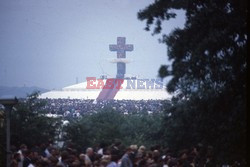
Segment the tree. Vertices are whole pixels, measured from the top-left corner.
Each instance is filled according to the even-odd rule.
[[[15,109],[11,113],[11,122],[10,126],[11,132],[11,145],[16,147],[16,150],[22,144],[26,144],[29,148],[43,143],[46,144],[50,141],[54,139],[57,134],[58,126],[59,128],[60,119],[56,118],[50,118],[45,115],[49,112],[42,109],[42,107],[46,104],[42,101],[36,100],[40,92],[35,92],[29,95],[28,95],[27,99],[19,99],[19,103],[14,107]],[[6,138],[5,129],[6,129],[5,125],[0,127],[1,132],[0,135],[0,149],[1,147],[0,156],[0,166],[4,166],[6,158],[5,159],[6,154],[5,150],[6,150],[5,146]],[[0,108],[1,118],[4,118],[4,113]]]
[[[164,125],[167,132],[168,143],[177,146],[186,139],[188,140],[184,143],[187,147],[190,143],[199,141],[212,144],[218,148],[218,152],[222,161],[229,161],[240,157],[244,158],[246,151],[246,101],[247,39],[247,0],[241,0],[237,1],[229,0],[223,0],[219,1],[211,0],[201,1],[191,0],[187,1],[183,0],[155,0],[157,1],[138,13],[139,20],[146,20],[146,30],[150,30],[151,26],[155,23],[153,34],[161,33],[162,29],[161,26],[162,22],[176,17],[176,10],[185,10],[186,21],[183,29],[177,28],[173,30],[170,34],[163,34],[161,41],[168,46],[168,57],[173,62],[171,67],[167,66],[162,66],[159,71],[162,78],[172,76],[167,86],[168,92],[178,92],[178,96],[173,100],[174,104],[172,108],[166,112],[166,121]],[[176,138],[181,140],[175,140]]]
[[[168,56],[171,61],[173,59],[172,70],[162,70],[168,66],[162,66],[161,72],[162,77],[171,75],[173,77],[168,84],[168,91],[173,92],[179,89],[187,96],[194,92],[210,90],[217,94],[224,89],[231,88],[236,93],[239,89],[240,92],[246,87],[246,61],[247,23],[247,4],[245,0],[235,1],[226,0],[218,1],[178,1],[159,0],[149,6],[144,10],[138,13],[138,18],[142,20],[147,20],[147,25],[146,30],[149,30],[151,24],[153,24],[155,19],[156,25],[154,33],[161,33],[161,22],[175,17],[176,15],[172,9],[182,9],[186,11],[186,21],[184,29],[176,29],[169,35],[164,34],[162,41],[168,45]]]
[[[27,99],[21,99],[17,107],[16,111],[12,112],[11,115],[11,144],[17,146],[18,148],[21,144],[25,144],[28,146],[33,146],[48,142],[49,141],[54,140],[59,126],[60,120],[57,118],[51,118],[46,116],[46,114],[49,111],[45,111],[41,108],[45,105],[42,101],[37,101],[38,93],[39,92],[36,92],[30,95],[29,95]]]
[[[158,132],[159,132],[162,119],[162,113],[153,114],[139,113],[140,114],[133,113],[133,112],[127,115],[123,114],[123,113],[112,110],[111,106],[99,110],[95,113],[89,114],[84,115],[81,119],[77,120],[72,120],[64,129],[65,133],[64,138],[66,142],[73,143],[75,147],[80,151],[82,151],[90,146],[95,146],[98,144],[103,143],[107,145],[111,145],[113,143],[117,140],[121,141],[125,145],[129,145],[134,144],[150,146],[160,143],[161,139]]]

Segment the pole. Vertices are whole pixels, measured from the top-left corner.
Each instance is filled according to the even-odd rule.
[[[10,123],[11,111],[13,106],[18,103],[18,102],[17,98],[13,98],[15,99],[0,99],[0,104],[2,104],[5,108],[5,113],[6,119],[5,117],[6,123],[6,166],[9,167],[10,167],[11,163],[11,158],[10,141]]]
[[[9,167],[10,167],[11,157],[10,142],[10,118],[12,107],[13,106],[8,105],[4,107],[6,107],[5,113],[6,111],[6,153],[7,151],[6,159],[7,157],[6,166]]]

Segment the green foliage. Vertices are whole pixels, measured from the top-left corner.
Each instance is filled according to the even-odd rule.
[[[57,134],[57,131],[59,126],[59,122],[60,120],[56,118],[50,118],[45,115],[47,112],[42,110],[41,107],[46,104],[44,104],[37,100],[38,93],[34,93],[30,95],[29,94],[27,101],[23,102],[19,102],[18,106],[16,106],[16,111],[11,112],[11,144],[13,145],[20,146],[20,144],[27,144],[28,146],[32,146],[36,144],[46,143],[50,140],[54,140],[54,138]]]
[[[182,9],[186,11],[186,21],[184,29],[175,29],[168,35],[164,34],[162,41],[166,43],[168,47],[168,56],[170,60],[173,60],[172,69],[167,72],[165,70],[159,71],[161,76],[171,75],[173,77],[166,87],[168,87],[168,91],[173,92],[180,89],[185,96],[189,96],[194,92],[199,92],[202,96],[208,90],[210,90],[217,94],[226,89],[232,88],[234,92],[236,89],[241,90],[246,87],[246,60],[247,24],[247,5],[246,0],[234,1],[227,0],[217,1],[184,1],[176,0],[172,1],[164,0],[159,0],[142,11],[138,12],[138,18],[142,20],[147,20],[147,27],[154,23],[154,19],[156,25],[155,32],[161,32],[157,30],[160,25],[158,22],[170,19],[175,17],[174,9]]]
[[[20,99],[18,105],[14,106],[14,108],[11,113],[10,127],[11,131],[11,145],[18,147],[22,144],[26,144],[28,146],[33,146],[37,144],[46,143],[50,140],[53,140],[56,135],[57,135],[57,131],[59,126],[59,119],[52,118],[48,118],[48,117],[44,115],[48,112],[41,110],[41,106],[46,105],[40,101],[37,102],[38,92],[34,92],[33,94],[29,95],[27,99],[23,101],[25,99]],[[5,147],[6,141],[5,124],[0,127],[1,132],[0,135],[0,144],[1,150],[0,155],[1,159],[0,162],[0,166],[4,166],[6,155],[6,145]],[[1,114],[1,119],[4,119],[4,115],[1,110],[2,116]]]
[[[209,97],[206,99],[201,99],[193,97],[192,96],[193,100],[188,100],[176,101],[174,105],[170,109],[165,112],[165,118],[163,122],[163,133],[167,143],[166,144],[174,150],[179,150],[185,148],[190,148],[190,146],[196,146],[199,142],[207,146],[210,145],[215,148],[215,156],[220,163],[225,162],[231,162],[232,160],[236,160],[240,161],[244,159],[246,152],[246,121],[243,103],[239,104],[233,108],[229,108],[232,106],[227,106],[223,105],[222,97],[215,98]]]
[[[173,99],[174,104],[170,109],[166,110],[162,128],[162,133],[166,138],[166,144],[175,149],[186,147],[200,143],[212,145],[216,148],[216,156],[219,161],[229,162],[235,160],[244,159],[246,154],[246,101],[247,39],[247,0],[242,0],[236,1],[228,0],[214,1],[201,1],[193,0],[189,1],[179,0],[159,0],[138,13],[139,20],[146,20],[146,30],[150,30],[151,25],[155,24],[154,34],[161,33],[161,22],[174,18],[176,15],[175,11],[180,9],[185,11],[186,21],[183,29],[178,28],[173,30],[170,34],[163,34],[162,42],[168,46],[168,57],[173,62],[171,70],[166,66],[162,66],[159,71],[161,77],[172,77],[167,86],[168,91],[178,93]]]
[[[104,109],[90,115],[86,115],[79,120],[76,120],[67,125],[64,130],[66,132],[64,137],[66,141],[73,143],[79,150],[83,150],[85,148],[89,146],[94,146],[101,143],[112,144],[116,140],[120,140],[124,145],[137,144],[152,145],[161,142],[161,137],[157,136],[159,132],[162,119],[162,114],[131,114],[125,115],[109,108]]]
[[[121,126],[121,130],[124,137],[124,140],[127,145],[133,143],[133,144],[144,145],[151,145],[158,144],[162,141],[159,135],[160,127],[162,120],[162,114],[158,113],[152,114],[143,113],[141,114],[124,115],[125,120],[123,126]]]

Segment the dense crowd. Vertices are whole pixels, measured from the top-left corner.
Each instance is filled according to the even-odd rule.
[[[164,101],[158,100],[141,100],[137,101],[133,100],[113,100],[97,101],[91,100],[71,99],[41,99],[38,101],[42,101],[46,103],[46,105],[44,105],[43,109],[49,111],[53,114],[64,115],[62,116],[69,117],[78,117],[88,113],[94,113],[100,110],[101,109],[109,107],[110,108],[118,112],[121,112],[125,114],[128,114],[133,112],[140,113],[144,112],[148,113],[157,112],[162,112],[163,110],[163,105],[168,102]]]
[[[110,145],[101,144],[96,147],[92,148],[91,147],[87,148],[83,152],[79,152],[75,149],[70,144],[66,147],[62,149],[58,149],[51,144],[43,144],[29,148],[24,144],[21,145],[19,149],[12,147],[13,154],[12,157],[11,167],[202,167],[216,167],[215,162],[213,154],[213,147],[209,146],[206,147],[200,144],[196,146],[189,149],[185,149],[175,153],[168,148],[164,148],[158,145],[148,148],[144,146],[130,145],[129,147],[125,147],[121,142],[117,141]],[[241,166],[236,161],[233,166]]]
[[[28,146],[24,144],[18,147],[12,146],[12,150],[11,167],[214,167],[218,166],[214,154],[214,150],[212,146],[203,146],[202,144],[198,144],[189,148],[177,151],[166,148],[160,145],[156,145],[151,147],[133,145],[127,146],[123,145],[119,140],[109,145],[103,143],[93,147],[83,148],[80,150],[75,149],[73,144],[68,143],[61,148],[53,144],[53,142],[44,143],[34,146]],[[157,112],[162,112],[165,106],[170,104],[166,101],[152,100],[143,100],[139,101],[125,100],[121,101],[115,100],[98,101],[73,99],[36,99],[40,102],[46,102],[42,109],[49,111],[53,114],[61,115],[65,117],[80,117],[85,114],[96,112],[107,107],[111,107],[113,110],[127,114],[133,112],[140,113],[144,112],[148,113]],[[232,163],[230,167],[245,166],[245,164],[241,164],[237,161]],[[229,167],[228,165],[224,165],[221,167]]]

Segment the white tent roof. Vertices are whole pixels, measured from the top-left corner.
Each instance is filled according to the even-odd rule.
[[[120,89],[114,98],[114,99],[119,100],[151,100],[149,99],[156,100],[160,100],[169,99],[173,96],[166,91],[166,89],[164,85],[161,89],[155,89],[151,88],[147,89],[138,89],[136,83],[134,88],[128,89],[127,90],[128,80],[125,79],[123,84],[122,85],[123,89]],[[80,99],[96,99],[101,91],[103,89],[86,89],[87,85],[87,82],[84,82],[72,85],[62,88],[62,90],[55,90],[44,93],[39,96],[39,98],[50,98],[55,99],[59,98]],[[106,82],[106,79],[102,81]],[[137,80],[135,80],[136,82],[137,83]]]

